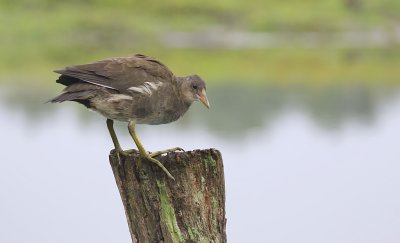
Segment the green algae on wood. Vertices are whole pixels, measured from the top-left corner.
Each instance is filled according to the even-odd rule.
[[[157,185],[159,189],[160,205],[160,220],[164,222],[166,225],[173,241],[176,242],[183,242],[183,238],[180,230],[177,224],[177,222],[174,209],[171,200],[168,195],[164,182],[157,180]]]
[[[213,170],[215,173],[215,170],[217,163],[210,155],[209,157],[207,157],[202,160],[206,167],[207,173],[209,170]]]

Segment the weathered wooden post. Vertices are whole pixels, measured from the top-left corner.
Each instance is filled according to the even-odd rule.
[[[220,152],[213,149],[184,152],[177,152],[158,157],[159,159],[175,178],[175,181],[167,177],[165,173],[151,163],[144,161],[138,166],[140,159],[137,153],[119,159],[113,150],[110,155],[110,162],[123,203],[130,231],[132,242],[164,242],[168,243],[185,242],[226,242],[225,193],[223,164]]]

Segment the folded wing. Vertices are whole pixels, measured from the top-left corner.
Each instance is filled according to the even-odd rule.
[[[57,82],[67,86],[80,82],[84,82],[112,89],[120,91],[129,90],[135,90],[135,87],[141,87],[159,85],[166,82],[175,82],[174,75],[166,66],[156,59],[140,54],[135,54],[134,56],[111,58],[88,64],[72,66],[54,72],[61,74]]]

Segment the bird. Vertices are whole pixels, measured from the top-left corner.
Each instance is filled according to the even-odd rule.
[[[60,75],[55,82],[66,86],[59,95],[48,101],[52,103],[59,103],[67,101],[72,101],[82,104],[87,108],[97,112],[105,117],[108,130],[118,156],[129,154],[131,150],[122,150],[113,126],[115,120],[128,123],[128,130],[136,145],[141,158],[157,164],[171,179],[175,179],[171,174],[156,157],[165,153],[184,150],[178,147],[150,153],[144,147],[137,135],[135,128],[136,124],[143,124],[156,125],[174,122],[187,112],[192,103],[199,100],[206,108],[211,108],[206,93],[206,83],[197,75],[192,75],[180,77],[174,75],[170,69],[157,59],[143,54],[134,54],[123,57],[113,57],[86,64],[69,66],[54,72]]]

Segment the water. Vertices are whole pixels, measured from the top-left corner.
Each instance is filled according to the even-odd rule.
[[[157,150],[177,146],[189,149],[214,147],[222,152],[225,168],[227,201],[228,237],[229,242],[319,243],[354,242],[400,242],[400,198],[397,191],[400,187],[398,139],[400,135],[400,92],[395,90],[346,87],[323,90],[269,87],[255,90],[235,87],[209,87],[209,96],[212,109],[206,110],[197,103],[183,119],[173,124],[158,126],[138,126],[137,132],[148,150]],[[0,176],[0,242],[14,243],[79,242],[131,242],[122,205],[107,158],[112,145],[103,118],[74,104],[41,104],[55,93],[19,92],[3,90],[0,102],[1,151]],[[122,122],[116,129],[124,148],[132,148],[133,144]]]

